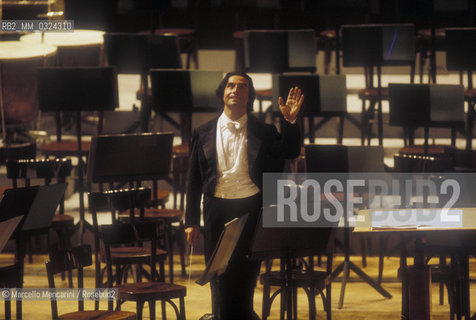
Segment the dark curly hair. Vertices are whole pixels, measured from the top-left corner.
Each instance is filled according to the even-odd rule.
[[[248,82],[249,87],[248,96],[247,113],[252,112],[253,108],[253,104],[256,97],[256,92],[251,77],[245,73],[239,72],[228,72],[218,86],[216,90],[216,95],[218,99],[221,110],[223,110],[224,106],[223,96],[227,84],[230,77],[235,76],[240,76],[246,79]]]

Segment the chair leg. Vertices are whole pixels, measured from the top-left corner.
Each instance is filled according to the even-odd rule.
[[[156,316],[155,318],[156,313],[155,300],[149,300],[148,302],[149,306],[150,318],[151,320],[155,320]]]
[[[180,222],[180,225],[176,233],[176,235],[177,243],[179,247],[180,256],[182,271],[182,276],[186,276],[186,272],[185,253],[186,249],[185,238],[184,226],[182,222]]]
[[[342,144],[343,143],[344,127],[344,116],[342,115],[343,116],[339,116],[339,125],[338,140],[338,144]]]
[[[143,310],[144,301],[140,300],[138,300],[136,304],[136,310],[137,320],[142,320],[142,316]]]
[[[185,307],[184,297],[180,297],[180,320],[186,320],[186,316]]]
[[[316,313],[315,295],[315,289],[314,287],[310,287],[308,294],[309,306],[309,319],[311,320],[315,320],[317,311]]]
[[[167,224],[166,227],[166,233],[167,249],[168,253],[169,271],[169,279],[170,283],[173,283],[174,278],[173,269],[174,264],[173,261],[173,240],[171,228],[172,228],[171,224]]]
[[[162,318],[164,320],[166,319],[166,304],[165,300],[161,300],[161,304]]]
[[[362,100],[361,120],[361,145],[365,145],[365,137],[367,125],[366,123],[367,119],[365,109],[365,99]]]
[[[269,314],[269,309],[270,309],[269,305],[270,287],[264,284],[263,289],[262,310],[262,320],[267,320],[267,318]]]
[[[367,246],[365,241],[366,239],[365,237],[361,236],[360,238],[360,242],[362,254],[362,263],[363,267],[366,267],[367,265],[367,259],[366,261],[367,253]]]
[[[297,293],[297,287],[293,287],[292,290],[292,295],[293,295],[292,299],[293,315],[294,319],[297,319],[297,304],[298,300]]]
[[[4,307],[5,313],[5,318],[6,320],[10,320],[11,318],[11,302],[10,300],[6,300],[5,303],[5,309]]]
[[[331,320],[332,319],[331,296],[331,287],[332,287],[330,283],[326,287],[326,304],[327,308],[326,312],[327,316],[327,320]]]
[[[286,291],[285,287],[281,287],[280,302],[280,320],[284,320],[285,313],[286,309]],[[269,309],[270,311],[270,308]]]

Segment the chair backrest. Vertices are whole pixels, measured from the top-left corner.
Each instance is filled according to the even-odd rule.
[[[66,182],[66,178],[70,176],[72,171],[72,163],[71,159],[61,158],[63,159],[24,159],[7,161],[6,165],[7,171],[7,177],[12,180],[12,184],[14,188],[18,188],[19,185],[18,180],[23,180],[25,188],[26,187],[30,186],[32,179],[42,179],[44,185],[49,185],[54,178],[58,183],[62,183]],[[62,199],[60,203],[60,214],[64,214],[64,199]]]
[[[132,217],[130,221],[134,221],[134,209],[139,208],[142,216],[144,213],[144,206],[146,201],[150,199],[150,189],[143,188],[133,189],[118,190],[103,192],[88,193],[89,209],[92,215],[93,222],[95,267],[96,277],[96,286],[101,286],[100,277],[101,271],[99,258],[100,244],[100,239],[104,236],[100,229],[97,216],[98,212],[110,211],[112,216],[113,225],[117,224],[115,210],[124,210],[129,209]],[[108,238],[104,243],[106,248],[106,243],[111,244],[119,244],[123,241],[128,242],[132,242],[137,241],[137,234],[135,230],[124,231],[125,234],[121,235],[122,239],[116,239],[114,235],[107,233],[108,227],[106,227],[106,235]],[[156,226],[154,223],[150,225]],[[108,249],[106,249],[106,257]]]
[[[82,289],[84,287],[83,276],[83,268],[91,265],[92,263],[91,247],[88,244],[67,249],[61,249],[55,252],[51,252],[49,256],[49,261],[46,262],[46,266],[49,288],[55,290],[55,281],[54,276],[59,273],[67,271],[77,270],[77,285],[78,289]],[[52,319],[58,319],[58,312],[56,296],[52,293],[51,297]],[[84,299],[78,295],[78,311],[84,311]]]
[[[62,158],[64,159],[26,159],[7,161],[6,165],[7,171],[7,177],[13,181],[13,187],[17,188],[19,179],[24,180],[25,186],[29,186],[31,179],[43,179],[46,186],[55,178],[59,182],[64,182],[67,177],[71,175],[72,167],[72,163],[71,159]]]
[[[157,230],[158,226],[156,223],[144,222],[136,222],[132,223],[117,223],[110,225],[101,225],[101,233],[106,253],[106,266],[108,287],[112,287],[113,281],[111,247],[119,245],[138,244],[142,245],[143,242],[150,242],[150,274],[151,276],[150,281],[155,281],[157,273],[156,265],[157,261],[156,253],[157,235]]]

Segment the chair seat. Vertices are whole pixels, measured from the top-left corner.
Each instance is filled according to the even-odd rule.
[[[183,144],[179,145],[173,146],[173,154],[176,156],[188,156],[189,154],[189,145],[187,144]]]
[[[428,153],[425,155],[432,156],[437,156],[446,155],[451,156],[455,155],[456,151],[455,147],[440,145],[432,145],[428,146]],[[417,155],[421,155],[425,154],[423,145],[415,145],[413,146],[409,146],[401,148],[398,151],[399,154]]]
[[[377,99],[378,97],[378,88],[370,88],[368,89],[362,89],[358,91],[358,95],[359,99],[364,99],[368,100],[371,99]],[[381,96],[383,100],[388,100],[389,98],[389,93],[388,88],[382,88],[381,91]]]
[[[64,229],[65,228],[69,228],[74,226],[74,217],[70,216],[71,215],[59,214],[55,214],[53,217],[51,224],[52,227],[55,228],[60,228]]]
[[[111,248],[111,258],[113,264],[149,264],[151,256],[150,253],[150,249],[145,247],[122,247],[118,248]],[[167,256],[167,251],[160,249],[156,249],[157,260],[161,261],[165,260]],[[101,254],[101,261],[104,262],[106,261],[106,256]]]
[[[453,269],[448,265],[429,265],[431,268],[431,274],[432,282],[446,282],[458,280],[463,280],[464,278],[464,274]]]
[[[161,29],[156,29],[154,30],[154,34],[167,35],[175,35],[181,38],[193,36],[195,35],[195,29],[191,28],[159,28]]]
[[[425,40],[430,40],[431,38],[431,29],[421,29],[417,31],[417,36]],[[446,37],[446,32],[444,28],[436,28],[435,31],[435,40],[438,41],[444,41]]]
[[[467,101],[471,101],[476,99],[476,89],[467,89],[465,90],[464,91],[464,99]]]
[[[289,285],[295,287],[313,287],[319,289],[323,288],[330,283],[331,279],[329,274],[324,271],[312,271],[307,273],[303,273],[293,269],[290,282],[289,280]],[[284,286],[285,282],[284,275],[279,271],[273,271],[260,275],[260,283],[266,286]]]
[[[170,223],[173,222],[177,222],[181,221],[184,214],[183,210],[171,209],[147,208],[144,213],[144,219],[149,220],[157,220],[155,219],[165,220]],[[122,219],[128,219],[130,215],[128,211],[123,211],[125,212],[120,213],[119,218]],[[139,220],[140,214],[140,209],[135,209],[134,214],[135,218]]]
[[[136,314],[132,312],[120,311],[105,311],[97,310],[95,311],[83,311],[73,312],[65,314],[59,316],[58,319],[65,320],[136,320]]]
[[[61,141],[48,143],[40,147],[41,152],[46,155],[51,155],[56,157],[60,157],[73,156],[77,155],[78,149],[78,144],[76,140],[63,140]],[[91,143],[88,141],[81,141],[82,153],[83,156],[87,156],[89,153]]]
[[[186,296],[186,287],[181,285],[162,282],[142,282],[138,283],[129,283],[120,285],[116,287],[118,290],[119,299],[130,301],[139,301],[171,299],[180,298]]]
[[[158,189],[157,192],[157,196],[156,200],[153,199],[153,195],[151,193],[151,199],[147,201],[146,200],[145,206],[148,207],[154,207],[159,205],[164,207],[170,194],[170,192],[166,190]]]
[[[265,89],[261,90],[256,90],[256,98],[259,100],[272,100],[272,89]]]

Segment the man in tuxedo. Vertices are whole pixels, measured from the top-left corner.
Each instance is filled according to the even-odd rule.
[[[284,118],[281,135],[273,125],[265,124],[248,114],[251,110],[256,95],[252,80],[247,74],[234,72],[227,74],[217,88],[217,95],[224,112],[218,117],[194,130],[192,139],[190,161],[187,183],[187,197],[185,219],[187,240],[191,245],[196,242],[199,235],[200,216],[200,202],[203,193],[203,208],[205,259],[207,263],[226,223],[249,212],[248,219],[236,248],[231,258],[226,271],[218,280],[211,284],[214,319],[226,320],[235,319],[244,320],[259,319],[253,309],[253,296],[260,265],[260,262],[250,261],[246,258],[262,204],[262,173],[282,170],[283,160],[298,157],[301,147],[301,140],[299,127],[295,123],[304,98],[299,88],[291,88],[286,103],[279,97],[279,107]]]

